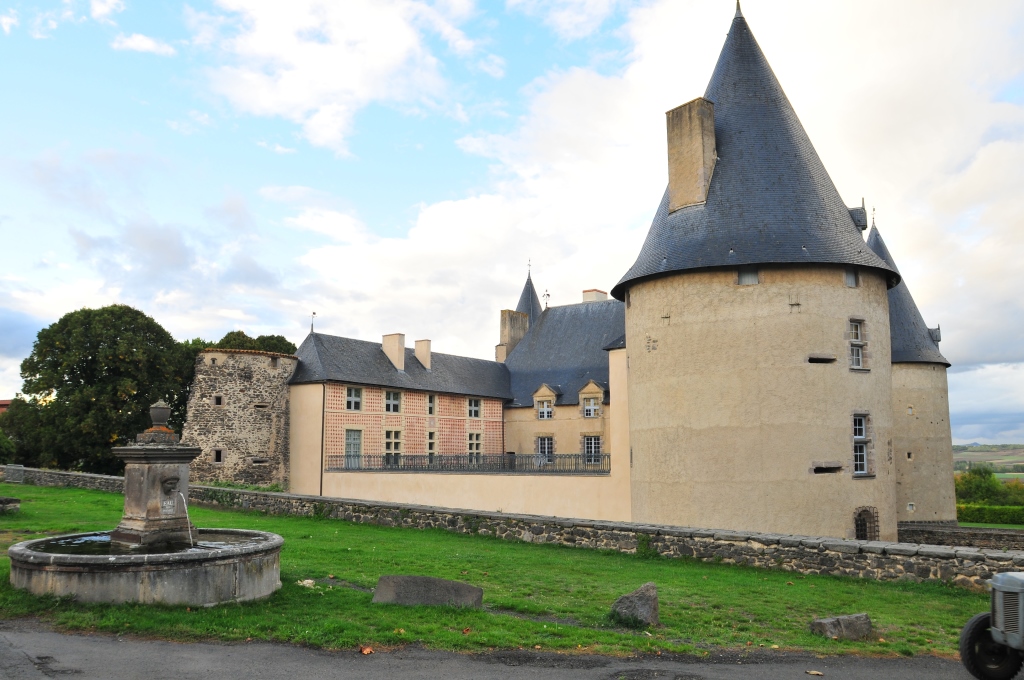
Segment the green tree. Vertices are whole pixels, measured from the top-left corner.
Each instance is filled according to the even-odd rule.
[[[1006,491],[999,479],[995,477],[993,468],[988,465],[977,465],[962,473],[955,475],[955,490],[957,501],[961,503],[980,503],[992,505],[999,505],[1006,501]]]
[[[297,351],[297,347],[281,335],[263,335],[253,338],[247,335],[244,331],[236,330],[226,334],[214,347],[222,349],[254,350],[287,354],[293,354]]]
[[[125,444],[149,425],[148,406],[160,398],[176,406],[178,423],[184,420],[182,393],[187,398],[195,357],[187,343],[179,343],[151,317],[127,305],[114,305],[98,309],[83,309],[72,312],[39,332],[30,356],[23,361],[21,370],[26,398],[13,400],[11,409],[3,415],[0,425],[16,444],[16,457],[26,463],[97,472],[117,472],[124,466],[111,452],[110,447]]]
[[[15,443],[0,430],[0,465],[14,461],[15,449]]]

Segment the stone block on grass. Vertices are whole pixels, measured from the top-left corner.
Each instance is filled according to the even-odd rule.
[[[630,626],[641,627],[660,625],[658,597],[656,583],[648,582],[636,590],[617,599],[613,605],[611,614],[613,619]]]
[[[423,576],[401,575],[384,575],[379,578],[372,601],[374,603],[409,605],[443,605],[472,608],[481,608],[483,589],[461,582]]]
[[[865,613],[858,614],[816,619],[811,622],[810,627],[812,633],[824,636],[828,638],[837,638],[843,640],[860,640],[865,639],[871,635],[872,624],[869,616]]]
[[[20,499],[8,497],[0,497],[0,514],[13,513],[18,512],[20,508]]]

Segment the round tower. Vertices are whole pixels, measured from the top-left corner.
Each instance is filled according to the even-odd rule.
[[[861,231],[867,225],[863,208],[848,209],[842,201],[744,19],[738,10],[705,95],[668,113],[669,184],[637,261],[611,292],[626,304],[633,521],[728,529],[890,540],[896,539],[895,475],[891,445],[892,389],[887,290],[899,281],[898,273],[866,247]]]
[[[951,365],[939,351],[940,328],[928,328],[905,282],[888,291],[892,355],[893,427],[893,444],[897,481],[897,518],[899,522],[956,523],[956,508],[951,431],[948,399],[947,368]],[[873,225],[867,243],[875,253],[895,270],[896,265],[877,228]]]

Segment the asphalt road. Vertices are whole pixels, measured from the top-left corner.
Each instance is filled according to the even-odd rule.
[[[701,662],[660,658],[622,659],[594,656],[576,656],[521,651],[484,654],[459,654],[411,648],[363,656],[355,651],[330,652],[287,645],[263,643],[222,644],[204,643],[176,643],[107,635],[66,635],[52,631],[34,621],[0,621],[0,679],[15,680],[64,677],[86,680],[232,680],[357,678],[361,680],[405,679],[484,680],[496,679],[563,680],[582,678],[605,680],[635,680],[806,679],[814,677],[873,680],[967,680],[971,678],[957,661],[926,657],[903,659],[875,659],[848,657],[816,658],[812,656],[774,653],[748,656],[725,655]],[[823,676],[810,676],[806,671],[819,671]]]

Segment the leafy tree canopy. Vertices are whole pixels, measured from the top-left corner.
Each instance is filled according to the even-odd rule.
[[[13,400],[10,409],[0,417],[0,426],[16,443],[16,458],[25,463],[98,472],[117,472],[123,463],[112,455],[110,447],[125,444],[149,425],[148,406],[161,398],[176,406],[175,418],[181,423],[194,368],[195,353],[188,343],[179,343],[151,317],[124,304],[73,311],[39,333],[30,355],[20,366],[25,397]]]
[[[247,335],[244,331],[236,330],[228,333],[218,342],[213,346],[219,349],[229,349],[254,350],[287,354],[293,354],[297,351],[297,347],[281,335],[263,335],[253,338]]]
[[[4,464],[13,461],[15,453],[15,443],[0,430],[0,464]]]

